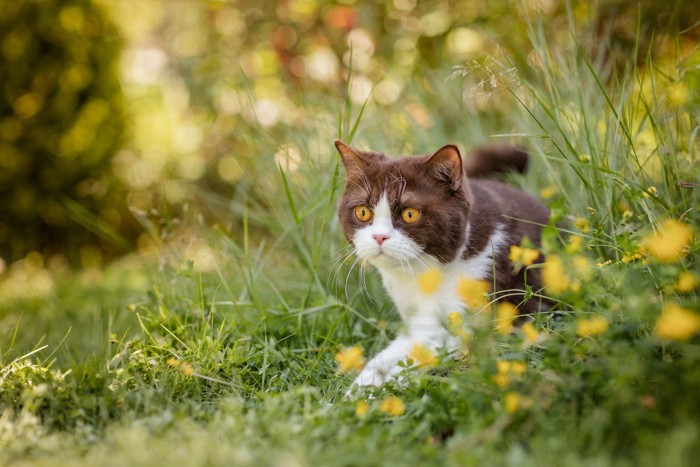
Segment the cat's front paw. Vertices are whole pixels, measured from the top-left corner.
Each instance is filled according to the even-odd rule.
[[[400,365],[395,365],[389,368],[384,368],[372,365],[367,365],[356,378],[346,393],[346,396],[350,396],[357,388],[362,387],[366,388],[371,387],[377,387],[382,385],[387,382],[404,369]]]
[[[366,386],[379,386],[385,383],[390,377],[387,371],[379,368],[373,367],[366,367],[357,377],[354,381],[352,385],[355,386],[365,387]]]

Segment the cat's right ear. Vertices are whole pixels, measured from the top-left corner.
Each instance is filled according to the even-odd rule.
[[[340,140],[335,140],[335,146],[346,169],[348,176],[363,173],[367,165],[367,161],[362,156],[359,152],[349,146]]]
[[[430,172],[438,179],[446,183],[452,191],[457,191],[462,187],[464,175],[461,156],[457,146],[449,144],[441,148],[428,160],[426,164]]]

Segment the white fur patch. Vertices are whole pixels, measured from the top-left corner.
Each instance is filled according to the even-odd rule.
[[[452,312],[464,313],[464,304],[458,295],[457,288],[460,278],[464,277],[476,280],[484,280],[492,269],[494,259],[506,247],[508,239],[502,226],[498,226],[490,237],[486,247],[477,255],[466,260],[461,259],[461,254],[451,262],[442,265],[436,259],[424,254],[414,242],[403,235],[413,245],[408,248],[411,254],[405,254],[400,261],[377,259],[383,257],[393,258],[394,248],[367,260],[377,267],[382,277],[384,285],[397,307],[398,311],[407,327],[406,333],[399,336],[383,351],[370,361],[353,384],[362,386],[382,384],[401,370],[398,362],[406,360],[410,349],[417,343],[435,351],[444,347],[450,352],[458,349],[459,341],[446,330],[445,323],[447,316]],[[375,216],[380,215],[380,222],[376,228],[366,227],[367,233],[356,234],[357,240],[369,243],[365,235],[375,243],[371,236],[375,232],[384,232],[386,215],[391,219],[385,194],[375,208]],[[436,268],[440,273],[441,280],[438,290],[430,294],[423,293],[418,282],[418,277],[429,268]],[[398,243],[406,241],[393,237],[398,232],[392,227],[391,233],[392,237],[384,242],[381,249],[392,240]],[[379,248],[375,246],[374,251],[379,252]]]
[[[356,230],[352,239],[357,255],[361,260],[365,260],[377,267],[380,271],[386,268],[398,267],[405,265],[419,257],[422,253],[422,249],[409,237],[393,226],[390,205],[385,191],[373,209],[373,217],[368,225]],[[375,240],[375,234],[387,237],[381,245]]]

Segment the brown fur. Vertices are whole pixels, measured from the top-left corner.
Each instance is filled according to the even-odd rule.
[[[519,245],[524,237],[528,237],[532,244],[539,248],[541,237],[540,224],[547,224],[549,216],[547,208],[533,196],[501,182],[466,177],[465,170],[473,177],[509,170],[523,171],[527,164],[527,154],[521,150],[499,146],[491,150],[485,148],[477,151],[464,170],[457,146],[445,146],[431,156],[391,158],[381,153],[355,150],[338,141],[336,145],[348,172],[346,187],[339,204],[338,215],[346,238],[351,241],[353,231],[363,224],[355,218],[353,207],[359,204],[375,205],[383,192],[387,192],[395,227],[405,232],[429,254],[444,263],[454,260],[465,241],[467,246],[461,258],[467,259],[478,254],[487,247],[487,241],[500,223],[508,237],[508,246],[494,260],[496,290],[525,289],[525,277],[522,272],[515,273],[508,259],[509,245]],[[533,300],[523,303],[520,296],[507,299],[516,304],[524,314],[547,306]],[[411,206],[420,210],[422,215],[414,224],[404,224],[400,215],[403,208]],[[526,281],[535,291],[541,287],[538,270],[529,270]],[[469,226],[469,238],[465,238],[467,222]]]

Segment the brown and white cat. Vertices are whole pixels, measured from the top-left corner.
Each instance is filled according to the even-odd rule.
[[[383,384],[403,369],[399,362],[405,361],[414,346],[418,344],[435,352],[442,348],[450,352],[458,350],[460,342],[447,330],[447,316],[456,310],[465,316],[465,305],[457,291],[457,284],[463,278],[488,282],[498,291],[525,290],[525,277],[522,272],[515,273],[508,259],[510,245],[519,245],[525,236],[537,247],[540,243],[540,226],[548,223],[548,209],[533,196],[500,182],[467,178],[509,168],[523,171],[528,156],[518,149],[501,147],[481,150],[475,153],[465,171],[458,148],[448,144],[430,156],[393,158],[380,153],[353,149],[339,140],[335,144],[347,172],[345,190],[338,205],[338,216],[345,236],[361,262],[373,265],[379,272],[385,287],[396,306],[406,329],[368,363],[352,385],[375,386]],[[424,294],[417,279],[428,269],[437,269],[441,278],[438,290]],[[523,302],[523,294],[506,293],[507,297],[524,314],[534,312],[542,305],[533,299]],[[540,288],[537,270],[529,270],[527,283],[536,291]]]

